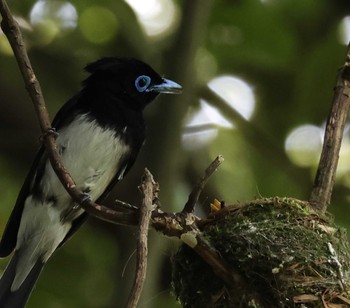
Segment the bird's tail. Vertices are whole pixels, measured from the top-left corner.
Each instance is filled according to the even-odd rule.
[[[19,252],[16,250],[9,264],[5,270],[0,280],[0,308],[23,308],[28,300],[28,299],[35,284],[44,265],[44,263],[39,260],[37,261],[21,285],[17,289],[13,290],[13,282],[15,278],[17,269],[18,271]]]

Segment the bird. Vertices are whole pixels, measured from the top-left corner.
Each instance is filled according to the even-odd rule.
[[[179,94],[183,89],[177,82],[162,77],[147,64],[139,60],[128,57],[104,57],[86,66],[85,71],[90,75],[83,81],[80,91],[66,102],[57,113],[52,122],[56,135],[57,148],[67,169],[75,181],[77,187],[93,202],[102,202],[118,181],[122,180],[134,163],[145,140],[145,123],[143,115],[143,109],[160,94]],[[49,161],[47,150],[41,145],[21,189],[0,241],[0,258],[14,253],[0,280],[0,308],[19,308],[25,306],[45,264],[57,248],[61,247],[77,230],[89,215],[71,199],[56,175]]]

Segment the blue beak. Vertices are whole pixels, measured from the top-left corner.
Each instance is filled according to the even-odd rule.
[[[160,93],[173,94],[178,94],[182,93],[182,86],[175,82],[167,79],[163,78],[163,82],[160,84],[154,85],[150,87],[147,91],[151,91]]]

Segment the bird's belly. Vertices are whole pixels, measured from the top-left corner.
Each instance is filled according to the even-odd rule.
[[[70,125],[60,131],[57,140],[57,146],[60,152],[66,168],[73,178],[78,188],[87,193],[94,202],[104,191],[117,172],[120,167],[120,162],[123,156],[127,155],[130,147],[120,139],[115,137],[115,132],[111,130],[102,128],[93,121],[90,120],[83,114]],[[48,161],[45,168],[45,172],[41,181],[43,189],[43,195],[56,201],[55,206],[64,208],[72,206],[71,199],[57,177]]]

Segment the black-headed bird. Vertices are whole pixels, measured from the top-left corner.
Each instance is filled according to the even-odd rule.
[[[85,70],[91,74],[83,83],[82,89],[59,110],[53,121],[52,126],[57,132],[57,147],[66,167],[81,190],[93,201],[101,202],[111,190],[115,184],[125,176],[133,164],[145,139],[145,127],[143,115],[143,109],[161,93],[177,94],[181,92],[181,86],[173,81],[161,77],[148,65],[136,59],[111,57],[101,59],[86,66]],[[24,307],[44,265],[57,248],[61,246],[77,229],[86,219],[87,213],[74,203],[60,182],[50,164],[45,147],[41,146],[21,190],[0,242],[0,257],[5,257],[14,251],[12,258],[0,279],[0,308],[13,308]]]

